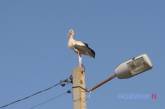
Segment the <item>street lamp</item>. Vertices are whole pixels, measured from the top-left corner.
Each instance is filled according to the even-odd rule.
[[[148,54],[142,54],[142,55],[135,57],[121,64],[115,69],[113,74],[111,75],[106,79],[97,84],[93,87],[89,89],[86,89],[85,86],[85,78],[84,71],[81,67],[77,67],[74,71],[72,75],[73,91],[73,99],[74,109],[86,109],[86,92],[92,92],[106,83],[117,77],[117,78],[122,79],[126,79],[134,76],[139,74],[152,68],[152,64],[151,61],[147,55]]]
[[[153,66],[151,61],[147,54],[144,54],[140,55],[131,59],[130,59],[127,61],[121,64],[117,67],[112,75],[111,75],[106,79],[98,84],[97,84],[92,88],[88,90],[89,92],[93,91],[98,88],[104,84],[108,82],[116,77],[120,79],[126,79],[134,76],[146,71],[151,69]]]
[[[142,54],[142,55],[135,57],[119,65],[115,70],[116,77],[120,79],[126,79],[132,77],[148,70],[152,68],[152,64],[150,59],[149,58],[147,54]]]

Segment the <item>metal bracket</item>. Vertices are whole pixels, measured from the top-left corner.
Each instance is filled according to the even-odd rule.
[[[72,83],[72,76],[68,76],[70,77],[64,80],[61,80],[60,83],[61,86],[64,87],[68,84],[71,83]]]

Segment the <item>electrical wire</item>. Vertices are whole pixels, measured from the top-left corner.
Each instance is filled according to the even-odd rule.
[[[46,104],[59,98],[67,94],[71,93],[71,90],[68,90],[58,95],[48,99],[47,100],[35,105],[28,109],[34,109],[38,107],[42,106]]]
[[[53,88],[66,82],[66,80],[62,81],[61,81],[47,88],[36,92],[30,95],[17,100],[11,102],[2,106],[0,106],[0,108],[4,108],[14,104],[18,102],[21,102],[22,101],[30,98],[37,95],[47,91]]]

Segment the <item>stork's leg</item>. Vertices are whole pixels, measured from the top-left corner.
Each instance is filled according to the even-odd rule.
[[[83,70],[84,72],[85,70],[85,68],[82,62],[82,58],[81,54],[78,54],[79,62],[79,68],[80,66]]]
[[[79,53],[78,55],[79,61],[79,66],[82,67],[82,57]]]

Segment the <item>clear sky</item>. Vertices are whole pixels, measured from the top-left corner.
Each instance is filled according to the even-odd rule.
[[[130,79],[124,80],[115,79],[109,83],[98,89],[95,92],[88,95],[88,109],[161,109],[165,108],[165,93],[164,82],[165,72],[164,68],[165,54],[164,45],[165,39],[165,2],[161,0],[83,0],[5,0],[0,0],[0,88],[0,105],[2,105],[17,99],[28,95],[41,89],[46,88],[69,76],[77,64],[77,57],[71,50],[67,48],[67,32],[69,28],[74,28],[76,31],[76,39],[82,40],[88,43],[96,52],[96,58],[92,59],[87,57],[82,58],[86,67],[86,72],[87,88],[91,87],[111,74],[117,65],[130,58],[139,55],[143,53],[147,53],[153,61],[154,67],[153,69],[149,71]],[[5,109],[29,109],[35,105],[40,103],[63,92],[71,87],[71,85],[64,88],[60,87],[55,88],[47,92],[27,100],[8,107]],[[67,94],[42,106],[36,107],[36,109],[72,109],[72,94]],[[152,94],[156,95],[156,100],[151,99]]]

